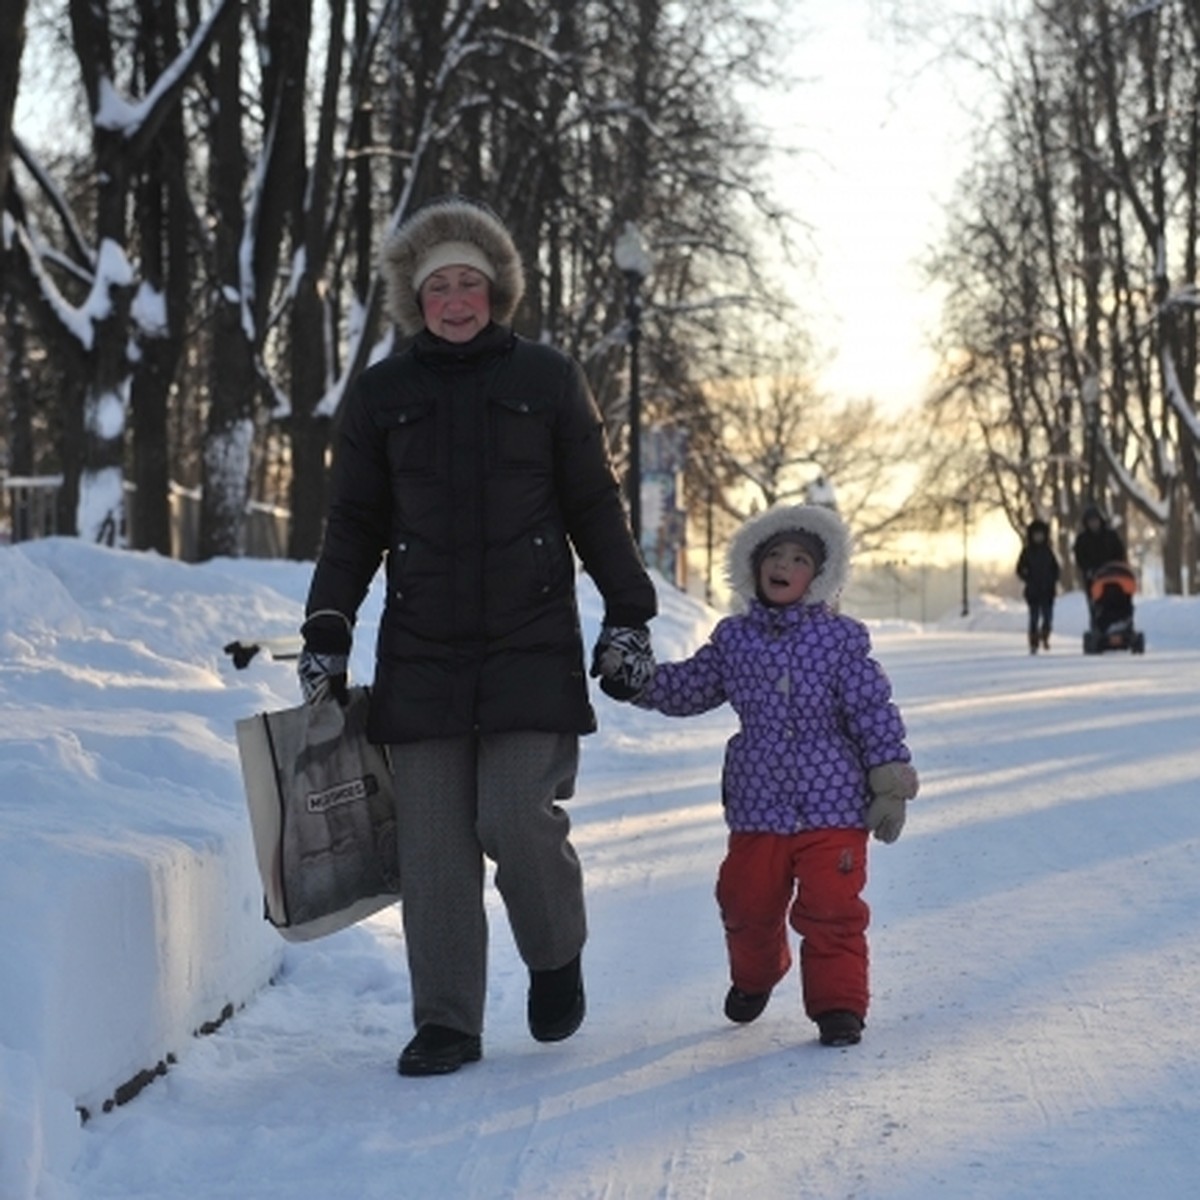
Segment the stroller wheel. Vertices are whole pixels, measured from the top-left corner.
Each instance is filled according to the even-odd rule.
[[[1089,630],[1084,632],[1083,637],[1083,652],[1088,655],[1100,653],[1101,648],[1093,631]]]
[[[1138,655],[1143,654],[1145,650],[1145,638],[1143,633],[1139,631],[1134,633],[1132,636],[1130,645],[1131,653]]]

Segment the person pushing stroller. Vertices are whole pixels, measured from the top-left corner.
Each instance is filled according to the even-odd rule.
[[[1086,505],[1083,514],[1083,526],[1073,542],[1073,555],[1075,564],[1086,592],[1096,572],[1111,562],[1126,562],[1126,550],[1122,538],[1108,523],[1098,506],[1093,503]]]
[[[1083,526],[1073,545],[1074,560],[1081,579],[1088,607],[1089,627],[1083,638],[1084,653],[1095,654],[1111,649],[1143,653],[1145,648],[1145,636],[1135,628],[1132,599],[1137,589],[1136,576],[1126,560],[1126,547],[1121,537],[1106,521],[1098,506],[1090,504],[1084,509]]]

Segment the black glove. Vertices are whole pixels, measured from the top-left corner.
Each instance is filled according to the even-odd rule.
[[[653,675],[655,664],[648,630],[645,626],[629,627],[604,624],[594,648],[590,674],[594,678],[598,677],[600,689],[615,700],[631,700],[643,691]]]
[[[335,610],[321,610],[307,619],[301,628],[304,646],[297,659],[297,671],[304,700],[306,704],[316,704],[331,698],[344,706],[348,701],[348,658],[352,643],[351,624],[348,618]]]

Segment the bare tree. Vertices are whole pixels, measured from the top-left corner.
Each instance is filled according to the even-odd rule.
[[[9,411],[7,443],[9,466],[18,474],[31,473],[33,464],[32,403],[24,341],[24,321],[14,294],[6,289],[0,299],[4,309],[5,338],[0,359],[6,367],[0,374],[0,396],[7,396]],[[12,124],[25,41],[26,0],[14,0],[0,11],[0,215],[9,208],[9,179],[13,148]],[[0,241],[0,278],[7,276],[9,253]],[[15,208],[15,196],[11,202]]]
[[[720,424],[721,435],[717,442],[718,506],[736,523],[755,512],[777,504],[818,503],[836,506],[854,530],[860,550],[883,548],[892,534],[908,527],[910,496],[916,477],[904,479],[903,464],[916,461],[914,443],[926,436],[898,418],[884,416],[876,402],[866,397],[835,404],[814,384],[815,355],[806,359],[798,355],[796,339],[765,364],[773,372],[734,380],[713,389],[709,408]]]
[[[72,1],[71,46],[90,114],[87,189],[71,196],[33,150],[21,150],[25,195],[37,193],[42,220],[19,216],[7,293],[72,382],[60,446],[65,498],[86,536],[118,536],[123,471],[137,482],[137,543],[163,547],[168,478],[201,485],[200,556],[243,550],[247,502],[263,487],[286,488],[292,516],[291,555],[308,557],[319,541],[328,440],[349,380],[390,342],[379,321],[378,244],[413,208],[439,193],[464,191],[490,204],[514,231],[531,283],[516,322],[521,332],[554,341],[584,360],[619,452],[627,423],[623,285],[611,252],[623,220],[639,219],[653,247],[656,267],[646,285],[645,406],[651,423],[688,423],[700,463],[721,438],[707,383],[740,370],[728,332],[731,322],[776,305],[756,268],[753,221],[784,225],[758,175],[768,146],[746,120],[736,89],[769,79],[772,22],[732,0],[606,0],[584,7],[566,0],[353,0],[211,0],[204,14],[193,0]]]
[[[25,42],[25,21],[27,0],[10,0],[0,12],[0,200],[6,195],[12,151],[12,121],[20,76],[20,68]]]
[[[1173,5],[1118,6],[1107,0],[1074,0],[1069,4],[1038,5],[998,27],[988,68],[998,74],[1004,102],[963,185],[936,270],[953,285],[943,352],[960,365],[937,402],[943,415],[954,402],[972,412],[984,445],[991,495],[1003,504],[1017,527],[1033,513],[1055,516],[1068,531],[1089,499],[1108,505],[1120,520],[1139,520],[1158,530],[1168,588],[1177,591],[1194,572],[1197,444],[1195,291],[1197,122],[1196,29],[1193,12]]]
[[[141,282],[132,315],[139,334],[138,359],[130,380],[130,422],[132,434],[133,545],[168,555],[172,553],[168,421],[170,397],[185,343],[186,315],[192,272],[190,236],[192,207],[188,191],[188,160],[182,106],[178,101],[165,110],[156,136],[146,146],[145,159],[133,183],[133,243],[138,254]],[[139,68],[146,94],[157,85],[182,49],[174,5],[143,2],[137,31]]]
[[[44,341],[57,347],[79,392],[64,407],[68,429],[64,437],[65,494],[71,505],[69,527],[92,540],[115,542],[123,524],[124,459],[128,409],[135,378],[145,368],[141,348],[145,339],[159,337],[158,306],[140,304],[150,286],[132,254],[131,208],[138,178],[158,151],[157,144],[209,42],[233,10],[229,0],[215,0],[210,16],[191,31],[187,42],[135,101],[121,91],[118,68],[124,69],[129,86],[141,83],[123,26],[116,29],[109,5],[98,0],[71,0],[70,11],[72,41],[91,119],[90,148],[94,185],[85,219],[74,213],[65,193],[56,187],[32,154],[22,150],[22,160],[61,222],[66,244],[61,249],[44,242],[39,231],[18,219],[11,260],[14,288],[23,295]],[[146,43],[135,38],[132,44],[145,53]],[[18,202],[18,218],[28,211]],[[133,9],[134,29],[140,13]]]

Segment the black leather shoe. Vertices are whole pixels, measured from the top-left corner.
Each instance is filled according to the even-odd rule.
[[[428,1024],[421,1027],[403,1051],[398,1061],[398,1073],[405,1076],[426,1076],[452,1073],[466,1063],[479,1061],[482,1056],[480,1037],[436,1024]]]
[[[847,1046],[860,1043],[864,1022],[856,1013],[846,1010],[834,1010],[816,1016],[821,1044],[829,1046]]]
[[[586,1001],[582,982],[580,956],[577,956],[561,968],[541,971],[531,970],[527,1010],[529,1028],[533,1037],[540,1042],[553,1042],[566,1039],[576,1032],[582,1023],[586,1010]]]
[[[764,1010],[771,995],[770,991],[762,993],[748,993],[732,985],[726,996],[724,1010],[728,1019],[737,1023],[749,1023],[756,1019]]]

